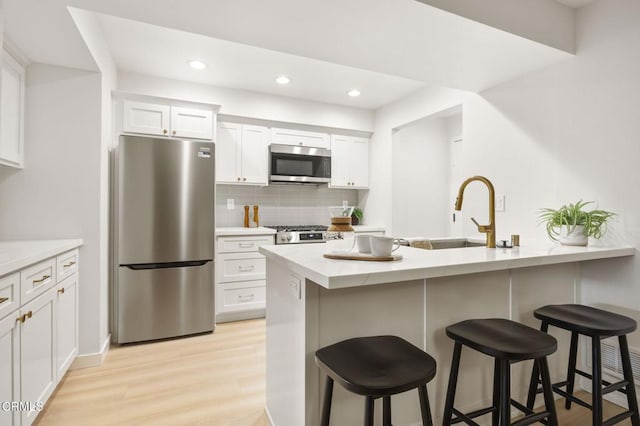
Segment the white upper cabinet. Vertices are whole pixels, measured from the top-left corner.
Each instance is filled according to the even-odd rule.
[[[209,110],[179,107],[171,107],[171,132],[172,136],[179,137],[201,139],[213,139],[213,112]]]
[[[367,189],[369,184],[369,168],[368,163],[369,143],[368,139],[348,136],[336,135],[331,135],[331,149],[332,153],[331,162],[331,180],[330,187],[335,188]]]
[[[163,136],[178,137],[209,140],[213,139],[213,110],[182,107],[168,105],[134,101],[126,99],[123,102],[123,132]]]
[[[268,139],[269,133],[267,127],[244,124],[219,122],[216,145],[216,183],[224,183],[262,185],[268,185]]]
[[[330,139],[329,134],[323,133],[299,130],[276,128],[271,128],[271,143],[288,145],[292,145],[310,147],[316,147],[330,149]]]
[[[2,74],[0,82],[1,86],[0,91],[0,164],[18,168],[22,168],[24,164],[23,139],[24,119],[24,108],[25,74],[24,68],[11,54],[4,50],[2,60]]]

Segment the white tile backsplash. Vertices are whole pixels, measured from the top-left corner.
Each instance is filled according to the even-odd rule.
[[[224,227],[243,226],[244,205],[249,205],[251,214],[253,210],[253,205],[259,205],[259,213],[260,225],[294,225],[329,224],[329,215],[327,207],[342,205],[343,200],[347,200],[350,206],[358,206],[358,191],[345,189],[330,189],[325,186],[291,185],[274,185],[263,187],[235,185],[216,185],[216,227]],[[227,210],[227,198],[233,198],[235,203],[235,210]]]

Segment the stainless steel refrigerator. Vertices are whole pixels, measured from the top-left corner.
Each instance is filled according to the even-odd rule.
[[[111,322],[112,342],[126,343],[173,337],[211,331],[214,327],[214,214],[215,163],[213,143],[129,136],[120,136],[119,143],[112,156],[112,245]]]

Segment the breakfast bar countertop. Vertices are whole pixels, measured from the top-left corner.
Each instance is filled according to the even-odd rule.
[[[402,260],[382,262],[326,259],[322,256],[327,250],[326,244],[308,244],[304,245],[274,245],[260,247],[259,252],[266,256],[267,260],[277,262],[310,279],[319,285],[328,289],[354,287],[417,279],[440,277],[518,268],[628,256],[635,255],[635,248],[628,246],[603,247],[597,246],[580,247],[551,244],[544,245],[489,249],[485,247],[474,247],[437,250],[427,250],[409,247],[400,247],[394,254],[402,254]]]

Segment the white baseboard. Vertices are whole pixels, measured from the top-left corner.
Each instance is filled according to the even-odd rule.
[[[275,426],[275,423],[274,423],[269,411],[268,407],[266,405],[265,407],[265,411],[269,425],[271,426]]]
[[[77,356],[70,367],[70,370],[93,367],[98,367],[102,365],[110,346],[111,335],[109,334],[103,343],[100,352],[97,353],[85,354]]]

